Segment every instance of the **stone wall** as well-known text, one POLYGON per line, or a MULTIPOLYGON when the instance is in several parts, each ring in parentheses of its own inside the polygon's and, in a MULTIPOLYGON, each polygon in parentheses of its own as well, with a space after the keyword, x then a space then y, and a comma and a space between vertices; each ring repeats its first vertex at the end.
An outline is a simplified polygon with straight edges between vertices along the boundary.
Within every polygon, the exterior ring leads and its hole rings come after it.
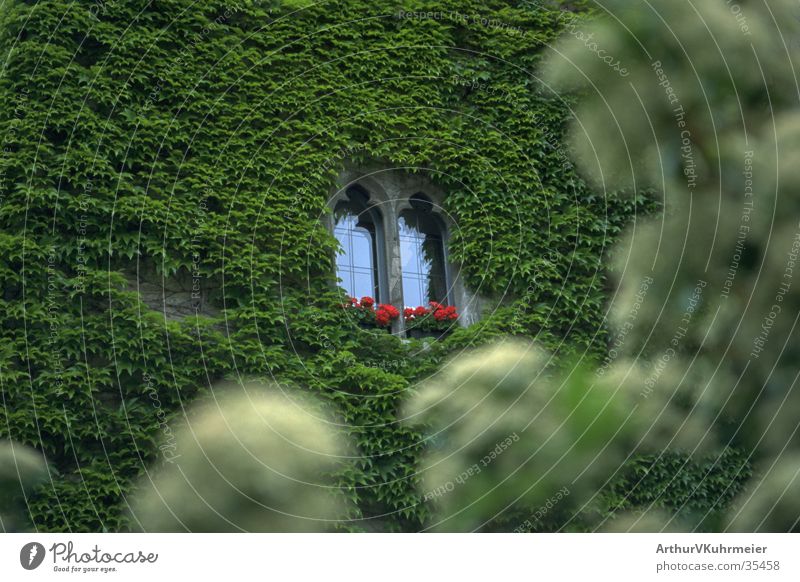
POLYGON ((143 302, 151 309, 162 313, 167 320, 177 320, 198 315, 202 317, 218 317, 221 311, 211 304, 209 298, 215 287, 204 278, 185 270, 180 271, 173 276, 165 277, 156 270, 154 262, 147 260, 142 260, 131 270, 125 272, 129 290, 138 292, 143 302))

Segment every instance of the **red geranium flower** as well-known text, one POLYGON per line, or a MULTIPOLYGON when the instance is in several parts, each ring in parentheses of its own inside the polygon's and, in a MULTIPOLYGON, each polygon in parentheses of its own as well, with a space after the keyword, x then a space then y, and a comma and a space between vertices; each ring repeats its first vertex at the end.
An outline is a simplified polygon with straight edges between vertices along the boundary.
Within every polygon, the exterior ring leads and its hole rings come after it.
POLYGON ((391 319, 396 319, 399 315, 399 311, 393 305, 389 304, 382 304, 379 306, 379 310, 387 311, 391 319))
POLYGON ((399 317, 399 311, 392 304, 380 304, 377 309, 376 314, 376 322, 381 326, 388 326, 390 322, 399 317))
POLYGON ((369 296, 366 296, 361 298, 361 304, 363 307, 370 308, 375 305, 375 299, 369 296))
POLYGON ((449 327, 450 323, 458 319, 458 313, 455 306, 447 306, 435 301, 429 303, 431 309, 421 306, 414 308, 406 308, 404 311, 407 329, 416 329, 438 331, 442 331, 449 327), (432 318, 424 317, 433 314, 432 318))

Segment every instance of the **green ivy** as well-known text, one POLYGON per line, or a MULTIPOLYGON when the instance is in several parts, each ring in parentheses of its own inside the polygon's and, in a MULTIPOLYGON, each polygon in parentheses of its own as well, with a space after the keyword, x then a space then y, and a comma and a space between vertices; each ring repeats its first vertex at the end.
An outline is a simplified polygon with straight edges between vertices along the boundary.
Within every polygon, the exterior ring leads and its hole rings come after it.
POLYGON ((600 496, 604 514, 611 518, 623 511, 664 510, 674 516, 676 523, 684 522, 706 531, 718 531, 722 523, 723 511, 728 508, 734 497, 742 491, 746 482, 754 474, 747 455, 737 449, 726 449, 719 454, 692 460, 679 451, 666 451, 658 455, 649 455, 637 457, 627 464, 600 496))

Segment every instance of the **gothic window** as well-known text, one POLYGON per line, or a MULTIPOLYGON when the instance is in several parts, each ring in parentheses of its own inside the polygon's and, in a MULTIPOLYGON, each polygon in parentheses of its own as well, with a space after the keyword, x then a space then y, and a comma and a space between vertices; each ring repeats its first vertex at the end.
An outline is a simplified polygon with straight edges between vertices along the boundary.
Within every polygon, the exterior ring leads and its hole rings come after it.
POLYGON ((337 204, 334 211, 335 228, 334 234, 338 241, 341 249, 336 261, 337 275, 341 281, 341 285, 351 297, 369 296, 382 300, 385 294, 381 286, 383 266, 382 253, 384 235, 381 216, 377 210, 369 206, 369 196, 362 188, 352 187, 347 192, 346 199, 337 204))
MULTIPOLYGON (((426 308, 432 314, 430 302, 466 310, 470 300, 458 279, 458 268, 450 265, 447 254, 447 226, 433 200, 440 200, 441 192, 423 193, 408 182, 414 180, 406 177, 398 178, 388 174, 353 180, 347 188, 334 194, 332 229, 340 247, 336 259, 336 273, 343 292, 351 298, 359 300, 366 296, 373 297, 378 304, 393 305, 401 315, 408 308, 426 308)), ((415 316, 403 315, 391 323, 395 333, 408 330, 406 320, 415 316)))
POLYGON ((416 194, 410 198, 411 209, 402 212, 398 221, 401 263, 403 300, 407 307, 426 306, 430 301, 446 304, 448 292, 446 277, 443 226, 438 216, 433 213, 433 206, 430 200, 422 194, 416 194))

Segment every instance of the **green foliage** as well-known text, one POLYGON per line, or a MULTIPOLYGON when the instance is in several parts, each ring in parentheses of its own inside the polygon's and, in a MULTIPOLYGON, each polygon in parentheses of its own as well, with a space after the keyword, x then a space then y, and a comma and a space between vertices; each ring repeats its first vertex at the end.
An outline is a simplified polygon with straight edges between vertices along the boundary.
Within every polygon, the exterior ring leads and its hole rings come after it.
POLYGON ((607 519, 614 519, 616 515, 626 511, 639 513, 662 509, 685 528, 690 525, 694 529, 718 531, 722 523, 722 514, 752 475, 752 469, 745 454, 732 449, 727 449, 720 454, 693 460, 680 451, 666 451, 658 455, 639 456, 625 466, 609 485, 599 494, 600 513, 607 519))
POLYGON ((36 2, 6 1, 0 14, 2 153, 0 157, 0 369, 0 434, 44 451, 58 478, 40 488, 30 504, 35 527, 44 531, 127 530, 127 494, 147 463, 161 463, 158 448, 183 414, 184 404, 204 394, 212 380, 242 374, 260 376, 319 394, 344 420, 359 453, 340 474, 340 485, 353 503, 346 529, 413 530, 428 522, 429 510, 419 499, 416 465, 423 445, 419 431, 398 424, 398 406, 417 381, 433 373, 449 352, 508 333, 534 338, 553 351, 605 351, 603 254, 640 205, 591 191, 566 160, 560 144, 570 106, 546 90, 532 73, 561 26, 557 13, 498 0, 408 1, 404 11, 452 11, 489 18, 520 28, 524 35, 474 19, 402 18, 365 0, 279 5, 259 2, 121 0, 94 4, 51 0, 36 2), (502 306, 483 321, 426 350, 393 337, 361 331, 340 309, 341 297, 330 284, 336 240, 321 226, 328 197, 342 168, 342 150, 354 165, 380 164, 424 173, 448 192, 447 207, 460 225, 449 251, 462 265, 468 286, 502 306), (163 277, 195 275, 211 293, 220 317, 173 320, 143 304, 126 276, 147 266, 163 277))
MULTIPOLYGON (((619 467, 603 486, 594 490, 576 490, 565 486, 556 490, 544 501, 531 507, 513 507, 492 525, 494 531, 540 532, 573 532, 582 533, 600 531, 626 532, 683 531, 719 531, 726 526, 727 517, 736 496, 746 491, 746 486, 753 473, 747 454, 727 448, 723 452, 697 458, 684 451, 665 451, 659 454, 634 456, 619 467)), ((766 493, 754 506, 766 501, 766 493)), ((753 518, 762 506, 751 512, 753 518)))

